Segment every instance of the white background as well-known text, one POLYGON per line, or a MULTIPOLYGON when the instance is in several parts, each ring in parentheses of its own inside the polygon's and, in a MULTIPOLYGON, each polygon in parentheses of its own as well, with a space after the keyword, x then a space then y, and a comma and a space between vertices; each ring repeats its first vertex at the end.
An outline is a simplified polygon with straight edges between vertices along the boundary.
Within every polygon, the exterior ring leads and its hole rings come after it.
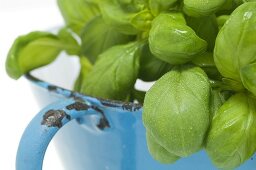
MULTIPOLYGON (((13 41, 18 35, 25 34, 31 31, 38 30, 46 30, 52 27, 64 24, 56 4, 56 0, 0 0, 0 106, 1 110, 0 114, 1 118, 0 123, 0 170, 15 170, 15 156, 19 140, 26 125, 39 110, 40 110, 35 101, 33 95, 30 91, 29 83, 23 78, 17 81, 11 79, 6 75, 5 68, 5 61, 7 53, 13 41)), ((54 169, 61 170, 63 169, 55 153, 54 147, 50 143, 50 147, 46 154, 44 166, 44 170, 49 170, 54 169)))

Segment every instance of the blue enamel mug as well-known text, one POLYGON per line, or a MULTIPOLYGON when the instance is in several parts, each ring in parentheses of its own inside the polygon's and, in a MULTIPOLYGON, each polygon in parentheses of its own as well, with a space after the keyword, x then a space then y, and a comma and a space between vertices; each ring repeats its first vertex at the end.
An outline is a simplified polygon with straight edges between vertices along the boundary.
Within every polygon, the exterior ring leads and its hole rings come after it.
MULTIPOLYGON (((45 69, 41 70, 34 74, 27 74, 26 77, 32 84, 33 90, 38 101, 43 108, 31 121, 25 130, 20 142, 17 154, 16 165, 16 170, 41 170, 45 153, 49 143, 53 139, 62 163, 67 170, 213 170, 217 169, 211 162, 205 151, 198 152, 189 157, 180 159, 175 164, 162 164, 154 160, 148 151, 145 134, 145 129, 142 122, 142 113, 143 107, 138 104, 121 102, 95 98, 69 90, 62 88, 72 81, 67 77, 75 78, 75 73, 71 74, 77 66, 73 60, 64 56, 53 64, 45 69), (62 79, 60 84, 56 79, 62 79), (62 75, 64 69, 65 71, 65 76, 62 75), (59 71, 59 76, 55 74, 59 71)), ((255 155, 238 168, 238 170, 256 170, 256 160, 255 155)))

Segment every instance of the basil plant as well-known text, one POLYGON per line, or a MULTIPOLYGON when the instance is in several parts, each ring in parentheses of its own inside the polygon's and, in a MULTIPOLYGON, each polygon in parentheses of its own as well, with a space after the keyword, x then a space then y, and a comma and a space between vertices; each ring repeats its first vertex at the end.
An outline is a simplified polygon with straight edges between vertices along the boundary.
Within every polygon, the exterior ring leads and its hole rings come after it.
POLYGON ((142 120, 146 130, 146 136, 148 151, 157 162, 164 164, 172 164, 201 150, 205 150, 215 166, 221 169, 235 169, 248 160, 256 152, 256 124, 255 120, 256 112, 256 1, 254 0, 160 0, 57 0, 57 4, 66 24, 54 33, 43 31, 34 31, 18 37, 10 48, 6 61, 6 71, 11 78, 17 79, 33 70, 51 64, 62 52, 71 57, 78 57, 80 62, 80 71, 74 83, 73 90, 90 96, 118 101, 140 103, 143 107, 142 120), (137 80, 155 83, 148 91, 138 90, 135 85, 137 80))
POLYGON ((237 167, 254 154, 256 147, 255 139, 256 137, 256 110, 255 99, 247 96, 247 94, 239 93, 233 96, 222 105, 213 118, 211 125, 211 128, 208 134, 206 145, 206 150, 214 164, 218 167, 224 169, 233 169, 237 167))
MULTIPOLYGON (((204 140, 210 121, 209 101, 210 89, 210 84, 207 76, 201 68, 197 67, 188 67, 178 66, 159 79, 147 93, 145 99, 144 104, 143 121, 147 131, 148 136, 152 136, 151 140, 155 139, 155 143, 160 147, 165 148, 169 155, 173 157, 186 157, 202 149, 204 140)), ((158 153, 152 149, 151 151, 153 155, 158 153)))

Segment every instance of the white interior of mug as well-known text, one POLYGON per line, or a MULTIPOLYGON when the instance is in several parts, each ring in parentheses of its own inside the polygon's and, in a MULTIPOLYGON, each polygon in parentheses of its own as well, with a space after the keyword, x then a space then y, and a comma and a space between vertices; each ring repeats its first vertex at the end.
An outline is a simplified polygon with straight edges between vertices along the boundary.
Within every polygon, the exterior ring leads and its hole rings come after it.
POLYGON ((78 57, 74 56, 68 56, 64 53, 61 53, 56 60, 52 63, 46 66, 37 69, 33 71, 32 70, 32 75, 44 81, 48 82, 57 86, 71 90, 76 79, 79 74, 80 66, 78 57))

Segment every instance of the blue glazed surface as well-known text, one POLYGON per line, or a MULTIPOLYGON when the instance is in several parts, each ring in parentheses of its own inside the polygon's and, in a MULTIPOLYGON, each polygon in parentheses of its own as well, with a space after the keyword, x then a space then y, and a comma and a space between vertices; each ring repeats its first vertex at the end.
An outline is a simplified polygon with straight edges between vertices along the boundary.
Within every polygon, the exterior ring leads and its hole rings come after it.
POLYGON ((45 152, 49 143, 53 137, 61 127, 72 120, 87 114, 97 114, 97 111, 90 106, 86 101, 82 102, 78 102, 72 99, 67 100, 63 100, 52 104, 45 108, 34 117, 25 130, 20 141, 16 159, 16 170, 39 170, 42 168, 42 164, 45 152))
MULTIPOLYGON (((84 116, 77 118, 66 125, 58 132, 54 139, 60 156, 66 169, 85 170, 85 169, 92 170, 173 170, 213 170, 218 169, 213 166, 205 152, 201 151, 189 157, 178 160, 175 164, 169 165, 163 165, 152 159, 147 149, 145 134, 145 130, 142 123, 142 108, 138 105, 132 105, 103 100, 98 99, 86 96, 53 86, 45 82, 37 80, 32 77, 28 76, 31 81, 37 85, 34 87, 36 95, 42 106, 44 106, 54 101, 62 101, 68 98, 71 98, 75 101, 87 101, 104 112, 101 114, 84 114, 84 116), (103 117, 108 120, 109 126, 99 126, 101 118, 103 117)), ((256 170, 256 159, 251 158, 237 170, 256 170)))

